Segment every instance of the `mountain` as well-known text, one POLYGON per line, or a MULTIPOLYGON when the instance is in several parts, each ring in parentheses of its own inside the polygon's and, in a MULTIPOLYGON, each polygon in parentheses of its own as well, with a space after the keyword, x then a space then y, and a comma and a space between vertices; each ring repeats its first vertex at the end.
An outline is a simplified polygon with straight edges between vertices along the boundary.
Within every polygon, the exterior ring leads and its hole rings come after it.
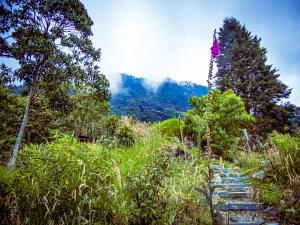
POLYGON ((132 115, 143 121, 161 121, 181 114, 190 108, 189 101, 189 96, 201 96, 207 94, 207 87, 189 82, 177 82, 168 78, 155 88, 150 85, 153 81, 142 78, 137 78, 127 74, 121 74, 121 80, 120 91, 112 95, 111 104, 111 111, 119 115, 132 115))

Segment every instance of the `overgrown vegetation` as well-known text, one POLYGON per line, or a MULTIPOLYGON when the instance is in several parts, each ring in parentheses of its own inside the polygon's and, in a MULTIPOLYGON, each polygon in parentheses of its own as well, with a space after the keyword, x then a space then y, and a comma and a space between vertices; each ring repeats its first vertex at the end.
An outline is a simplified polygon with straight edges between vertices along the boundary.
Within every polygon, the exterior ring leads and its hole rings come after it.
POLYGON ((191 133, 196 136, 199 147, 206 145, 206 136, 205 127, 208 121, 210 121, 212 125, 211 132, 212 144, 211 142, 212 148, 215 152, 228 158, 231 158, 231 152, 234 151, 236 146, 239 141, 242 131, 242 129, 254 122, 254 117, 250 114, 246 112, 242 99, 230 90, 222 93, 219 89, 215 89, 211 91, 211 101, 207 101, 208 96, 200 97, 191 97, 192 110, 188 111, 185 116, 185 123, 187 127, 187 133, 191 133))
MULTIPOLYGON (((204 87, 193 87, 189 93, 185 88, 170 80, 161 85, 156 99, 148 100, 131 90, 131 95, 123 94, 118 96, 128 103, 129 108, 118 108, 118 110, 139 112, 146 111, 150 121, 156 121, 174 114, 173 118, 154 124, 142 123, 134 117, 109 114, 109 83, 96 64, 100 59, 101 51, 94 48, 91 40, 93 23, 81 1, 23 0, 17 1, 5 0, 0 3, 0 56, 18 61, 19 68, 13 70, 3 63, 0 68, 0 224, 22 225, 27 224, 119 224, 159 224, 215 224, 212 197, 211 153, 228 161, 224 163, 240 167, 242 172, 248 175, 256 188, 256 197, 268 206, 275 207, 282 224, 298 224, 300 219, 300 158, 299 109, 289 103, 279 104, 281 100, 288 97, 291 90, 279 80, 277 70, 266 64, 266 49, 260 46, 260 38, 252 34, 234 18, 225 19, 219 33, 220 51, 215 31, 208 81, 210 89, 213 76, 213 62, 217 62, 218 66, 215 82, 217 88, 210 90, 209 95, 198 97, 208 90, 204 87), (10 93, 16 81, 22 81, 23 93, 16 94, 10 93), (128 96, 136 96, 145 104, 143 108, 127 100, 128 96), (178 117, 179 111, 188 110, 187 95, 197 95, 190 98, 192 108, 184 114, 184 118, 178 117), (242 130, 250 127, 250 137, 242 138, 242 130), (151 102, 161 110, 153 112, 147 108, 151 102), (202 154, 206 148, 208 152, 208 159, 202 154), (166 106, 157 106, 158 102, 164 102, 166 106)), ((142 79, 136 80, 129 76, 122 76, 127 83, 136 83, 138 91, 148 96, 142 79)))
POLYGON ((174 222, 174 224, 196 224, 200 221, 204 221, 203 224, 209 224, 209 216, 205 218, 197 210, 206 208, 205 204, 193 189, 201 183, 201 161, 196 160, 188 161, 178 158, 178 160, 168 157, 166 149, 173 145, 171 141, 164 138, 156 129, 144 127, 145 136, 137 138, 134 146, 126 149, 108 148, 100 144, 81 143, 69 135, 59 135, 54 137, 54 141, 40 145, 30 145, 21 150, 18 162, 18 168, 12 173, 7 172, 5 167, 1 167, 1 179, 0 183, 1 195, 0 202, 1 210, 0 217, 4 224, 57 224, 61 223, 70 224, 166 224, 174 222), (192 206, 187 203, 192 202, 192 206))

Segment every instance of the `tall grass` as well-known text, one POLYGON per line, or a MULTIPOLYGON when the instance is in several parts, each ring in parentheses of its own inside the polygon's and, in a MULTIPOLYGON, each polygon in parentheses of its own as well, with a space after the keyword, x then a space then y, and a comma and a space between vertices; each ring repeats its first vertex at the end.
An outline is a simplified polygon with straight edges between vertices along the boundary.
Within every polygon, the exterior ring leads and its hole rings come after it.
POLYGON ((260 169, 261 165, 261 162, 264 157, 265 156, 261 153, 255 152, 236 152, 237 156, 234 161, 236 165, 240 167, 242 172, 246 174, 250 174, 256 172, 260 169))
POLYGON ((0 167, 0 220, 2 224, 111 224, 200 224, 209 224, 209 217, 204 216, 206 207, 201 201, 200 197, 194 192, 194 188, 200 186, 202 178, 200 174, 202 166, 200 161, 173 160, 164 153, 164 147, 175 143, 163 137, 155 128, 141 126, 136 130, 143 129, 144 134, 137 138, 134 146, 125 148, 107 148, 99 144, 78 143, 73 137, 65 135, 57 136, 53 142, 45 144, 28 146, 21 151, 18 163, 18 168, 12 173, 8 173, 4 167, 0 167))

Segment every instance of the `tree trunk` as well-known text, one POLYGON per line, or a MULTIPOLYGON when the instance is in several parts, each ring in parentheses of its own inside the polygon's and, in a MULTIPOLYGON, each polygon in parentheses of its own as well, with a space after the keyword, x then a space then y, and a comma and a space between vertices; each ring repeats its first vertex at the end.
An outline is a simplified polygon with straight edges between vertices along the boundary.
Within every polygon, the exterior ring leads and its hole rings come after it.
POLYGON ((17 155, 17 153, 20 147, 26 126, 28 121, 30 108, 31 105, 33 100, 35 89, 34 85, 33 85, 30 90, 29 96, 29 100, 25 108, 24 112, 21 126, 19 130, 18 134, 13 150, 12 155, 9 161, 7 166, 9 171, 13 170, 15 166, 17 155))
POLYGON ((20 128, 18 134, 13 150, 12 155, 8 163, 7 167, 9 171, 12 171, 14 169, 16 161, 17 155, 17 153, 21 145, 22 139, 24 135, 25 128, 27 124, 30 110, 30 108, 33 102, 35 95, 36 90, 40 79, 41 74, 41 70, 44 63, 45 63, 46 59, 44 58, 39 64, 38 62, 36 69, 34 73, 34 77, 33 79, 31 88, 29 94, 29 100, 25 108, 25 110, 23 116, 22 123, 20 128))

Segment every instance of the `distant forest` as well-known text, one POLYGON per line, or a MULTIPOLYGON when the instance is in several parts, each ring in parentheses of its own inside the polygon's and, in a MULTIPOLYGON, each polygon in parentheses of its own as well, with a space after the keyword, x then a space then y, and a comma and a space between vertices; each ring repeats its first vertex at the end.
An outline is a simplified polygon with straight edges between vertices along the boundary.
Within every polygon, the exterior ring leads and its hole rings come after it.
POLYGON ((207 94, 207 87, 189 82, 177 82, 168 78, 160 84, 156 89, 152 89, 145 84, 146 80, 143 78, 139 78, 126 74, 121 74, 121 86, 119 92, 112 95, 111 103, 111 111, 116 114, 121 115, 131 115, 142 121, 152 122, 155 121, 161 121, 175 116, 179 116, 190 108, 189 100, 190 96, 202 96, 207 94))

